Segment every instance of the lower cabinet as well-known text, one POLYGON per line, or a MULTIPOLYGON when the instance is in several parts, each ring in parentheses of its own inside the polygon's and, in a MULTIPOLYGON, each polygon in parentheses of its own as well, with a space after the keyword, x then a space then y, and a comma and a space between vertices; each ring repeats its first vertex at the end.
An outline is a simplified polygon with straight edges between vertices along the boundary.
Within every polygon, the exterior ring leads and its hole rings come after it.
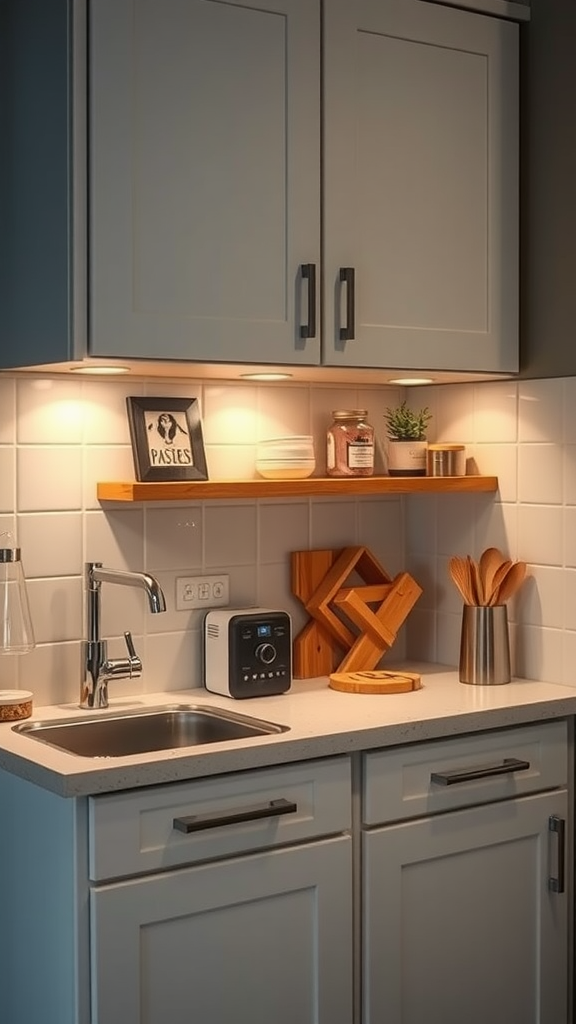
POLYGON ((567 818, 567 794, 543 794, 504 804, 495 804, 379 829, 367 835, 364 842, 364 937, 366 996, 364 1021, 368 1024, 385 1020, 389 1024, 421 1024, 426 1020, 447 1024, 485 1024, 488 1020, 495 1024, 564 1024, 567 1020, 566 895, 549 890, 550 859, 549 846, 556 844, 549 827, 552 818, 567 818))
POLYGON ((91 1021, 101 1024, 305 1024, 352 1024, 352 841, 350 831, 350 766, 348 758, 336 758, 102 797, 91 800, 90 913, 91 1021), (102 884, 102 875, 128 876, 102 884))
POLYGON ((410 804, 428 803, 429 813, 381 827, 365 829, 362 839, 363 894, 364 1024, 462 1024, 566 1024, 568 1017, 568 879, 565 859, 568 813, 565 749, 560 722, 545 726, 422 746, 382 756, 377 766, 368 764, 367 796, 382 771, 386 771, 390 819, 399 813, 389 780, 396 774, 405 816, 411 813, 410 804), (519 790, 539 789, 555 783, 559 789, 519 796, 519 790), (435 798, 461 808, 436 813, 435 798))
POLYGON ((105 886, 91 893, 93 1018, 99 1024, 191 1024, 322 1024, 351 1024, 351 839, 342 836, 302 846, 242 857, 105 886))
POLYGON ((0 770, 0 822, 10 824, 0 845, 0 1018, 12 1024, 460 1024, 568 1024, 570 1013, 573 847, 568 722, 562 720, 523 726, 76 799, 65 799, 0 770))

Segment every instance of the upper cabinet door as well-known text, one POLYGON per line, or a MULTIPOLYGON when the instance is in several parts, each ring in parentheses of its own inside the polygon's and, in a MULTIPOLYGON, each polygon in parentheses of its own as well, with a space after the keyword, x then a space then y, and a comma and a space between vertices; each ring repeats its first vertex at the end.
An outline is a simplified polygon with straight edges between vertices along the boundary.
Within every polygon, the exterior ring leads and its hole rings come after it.
POLYGON ((319 331, 307 338, 305 326, 319 320, 309 303, 310 282, 300 266, 320 263, 320 12, 318 0, 186 0, 93 0, 90 10, 90 351, 92 355, 242 362, 318 363, 320 350, 319 331))
POLYGON ((324 195, 325 286, 324 363, 335 365, 513 372, 518 370, 518 26, 510 22, 419 0, 327 0, 324 43, 325 188, 324 195), (341 267, 355 270, 355 310, 350 309, 350 280, 341 282, 341 267))

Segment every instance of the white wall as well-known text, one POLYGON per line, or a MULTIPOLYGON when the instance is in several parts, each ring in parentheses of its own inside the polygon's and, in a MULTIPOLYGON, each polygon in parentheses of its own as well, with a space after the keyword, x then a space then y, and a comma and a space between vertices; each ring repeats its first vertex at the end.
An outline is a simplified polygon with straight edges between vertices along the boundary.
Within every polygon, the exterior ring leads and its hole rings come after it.
POLYGON ((407 567, 424 588, 424 594, 411 615, 408 626, 410 654, 457 665, 462 602, 447 574, 447 559, 453 553, 479 555, 486 546, 496 545, 511 557, 528 561, 530 576, 509 608, 513 662, 517 675, 576 685, 576 378, 522 382, 500 382, 419 389, 412 399, 428 402, 434 413, 435 440, 463 441, 479 472, 499 476, 498 495, 411 497, 406 501, 407 567))
MULTIPOLYGON (((479 554, 489 544, 529 563, 530 577, 509 609, 514 667, 518 675, 574 684, 576 678, 576 378, 420 388, 409 393, 412 405, 428 404, 434 414, 428 439, 465 442, 470 469, 499 476, 498 495, 412 496, 408 498, 274 500, 100 507, 95 496, 95 481, 134 478, 124 398, 129 394, 189 396, 200 400, 210 478, 253 477, 256 440, 289 432, 315 434, 318 471, 324 473, 324 433, 334 407, 366 407, 378 433, 378 469, 382 470, 383 410, 398 397, 398 389, 148 381, 98 382, 80 378, 0 375, 0 530, 14 531, 22 550, 38 647, 29 656, 0 656, 0 689, 19 685, 34 690, 36 705, 76 701, 81 673, 80 642, 84 628, 83 565, 88 560, 156 574, 166 592, 168 613, 152 617, 140 591, 103 584, 103 633, 112 640, 111 656, 123 654, 122 631, 131 629, 145 666, 142 679, 113 684, 116 695, 187 687, 201 684, 201 614, 174 611, 175 577, 181 573, 229 571, 232 606, 265 605, 289 609, 299 630, 307 618, 290 592, 289 551, 365 543, 391 575, 407 568, 425 589, 405 629, 410 656, 457 665, 462 603, 446 572, 451 553, 479 554)), ((406 638, 400 636, 393 654, 403 654, 406 638)))
MULTIPOLYGON (((115 696, 201 685, 201 612, 176 612, 173 607, 176 575, 220 571, 230 572, 232 606, 258 605, 285 608, 293 614, 296 630, 307 620, 302 608, 290 594, 289 551, 365 543, 391 575, 403 570, 403 522, 401 498, 212 502, 101 507, 96 499, 96 481, 134 479, 125 404, 126 395, 196 396, 200 402, 210 479, 254 477, 256 442, 260 438, 289 433, 314 433, 319 473, 324 474, 325 431, 334 408, 364 406, 382 438, 384 408, 398 397, 398 389, 385 389, 151 381, 98 382, 84 378, 0 375, 0 531, 13 530, 22 549, 37 644, 36 650, 25 656, 0 656, 0 689, 19 685, 35 692, 35 705, 77 701, 81 677, 80 642, 84 628, 83 564, 87 561, 101 561, 108 566, 155 573, 166 593, 168 612, 151 616, 141 591, 102 584, 103 634, 112 639, 110 656, 124 654, 123 630, 131 630, 145 669, 141 679, 111 684, 115 696)), ((383 470, 380 444, 377 468, 383 470)))

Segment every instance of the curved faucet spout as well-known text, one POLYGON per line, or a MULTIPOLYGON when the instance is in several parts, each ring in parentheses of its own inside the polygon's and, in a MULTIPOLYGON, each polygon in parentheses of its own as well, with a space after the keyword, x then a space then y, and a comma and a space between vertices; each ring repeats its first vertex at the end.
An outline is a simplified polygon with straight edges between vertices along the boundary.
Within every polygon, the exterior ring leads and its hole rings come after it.
POLYGON ((83 645, 84 678, 81 684, 80 708, 100 708, 108 706, 108 680, 113 679, 139 677, 142 671, 142 663, 136 653, 130 632, 124 633, 128 657, 109 659, 107 652, 107 641, 100 637, 100 597, 101 583, 106 582, 144 589, 148 598, 150 609, 153 613, 166 611, 166 604, 164 594, 156 579, 148 573, 117 570, 104 567, 101 563, 86 563, 87 617, 88 638, 83 645))
POLYGON ((88 563, 88 575, 89 583, 96 582, 107 582, 140 588, 145 590, 148 598, 151 613, 158 613, 166 610, 166 604, 164 594, 156 579, 148 573, 118 570, 107 568, 98 563, 88 563))

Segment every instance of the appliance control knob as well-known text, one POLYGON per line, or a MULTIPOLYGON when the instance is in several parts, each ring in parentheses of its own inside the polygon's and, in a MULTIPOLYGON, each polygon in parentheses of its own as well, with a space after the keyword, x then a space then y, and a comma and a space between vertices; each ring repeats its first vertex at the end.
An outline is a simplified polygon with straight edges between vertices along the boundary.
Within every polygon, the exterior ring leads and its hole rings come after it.
POLYGON ((275 647, 271 644, 266 642, 260 644, 256 647, 255 654, 260 661, 267 665, 271 664, 275 660, 277 653, 275 647))

